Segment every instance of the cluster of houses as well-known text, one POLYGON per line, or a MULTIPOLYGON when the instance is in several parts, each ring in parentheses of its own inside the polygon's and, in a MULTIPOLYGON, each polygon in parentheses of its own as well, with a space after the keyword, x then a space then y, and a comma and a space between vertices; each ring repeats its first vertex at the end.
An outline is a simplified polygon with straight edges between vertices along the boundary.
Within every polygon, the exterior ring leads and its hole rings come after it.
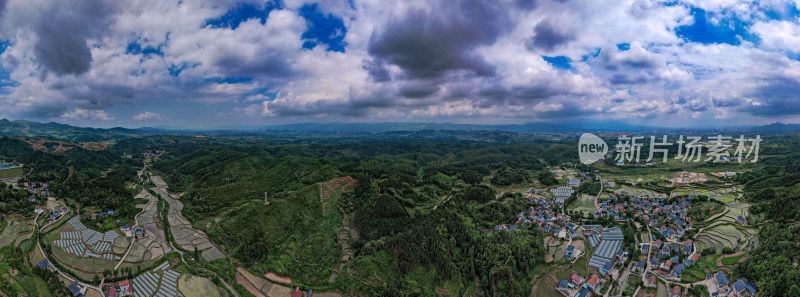
MULTIPOLYGON (((697 262, 701 255, 694 252, 693 243, 691 239, 682 242, 664 243, 659 238, 650 244, 642 244, 642 254, 647 254, 651 249, 650 268, 663 277, 672 277, 678 280, 682 279, 682 273, 685 268, 697 262)), ((646 264, 643 260, 634 265, 634 270, 644 272, 646 264)))
POLYGON ((60 217, 66 214, 69 210, 66 206, 65 206, 60 209, 54 210, 47 219, 50 222, 56 221, 56 220, 60 219, 60 217))
POLYGON ((575 238, 579 235, 575 232, 575 224, 568 223, 569 217, 560 213, 553 211, 553 209, 561 207, 568 198, 574 193, 575 189, 581 185, 582 180, 591 178, 592 174, 588 172, 578 172, 579 179, 570 179, 567 186, 561 186, 553 188, 548 191, 545 190, 532 188, 528 191, 530 195, 528 199, 532 205, 526 210, 520 211, 517 215, 517 220, 512 224, 508 224, 496 225, 493 231, 512 231, 519 230, 523 224, 535 224, 540 230, 559 238, 564 238, 569 234, 571 238, 575 238))
POLYGON ((167 152, 164 150, 157 150, 155 151, 146 151, 143 153, 145 158, 152 158, 159 157, 165 154, 167 152))
POLYGON ((120 230, 125 236, 130 238, 131 237, 136 236, 137 239, 145 237, 149 236, 148 235, 145 229, 141 228, 132 229, 131 227, 126 224, 122 226, 121 225, 120 230))
POLYGON ((600 211, 595 213, 595 217, 609 216, 615 219, 626 219, 626 213, 633 212, 633 216, 641 218, 648 225, 659 232, 669 241, 676 241, 685 235, 687 229, 691 227, 690 218, 687 214, 691 206, 690 202, 694 199, 693 195, 668 204, 665 203, 667 199, 663 196, 659 197, 648 197, 647 195, 637 196, 627 196, 624 190, 619 193, 612 193, 609 198, 599 203, 600 211))
POLYGON ((591 274, 585 278, 577 273, 573 273, 570 279, 560 279, 555 289, 567 297, 591 297, 596 295, 598 290, 602 288, 604 280, 600 278, 597 274, 591 274))
POLYGON ((49 190, 49 182, 38 182, 32 181, 30 182, 23 182, 19 185, 30 193, 30 195, 28 198, 31 203, 37 203, 37 196, 42 195, 40 196, 47 197, 51 196, 51 192, 49 190))
POLYGON ((96 212, 91 213, 91 217, 94 221, 95 220, 99 217, 107 216, 111 215, 115 215, 115 211, 113 210, 108 210, 106 211, 98 213, 96 212))
POLYGON ((526 210, 520 211, 516 217, 516 221, 512 224, 503 224, 494 226, 493 232, 504 231, 515 231, 520 229, 524 225, 534 225, 538 228, 546 233, 559 238, 565 238, 568 234, 573 238, 577 237, 574 224, 568 222, 569 216, 553 211, 552 206, 552 199, 539 198, 541 199, 531 198, 535 205, 531 206, 526 210))

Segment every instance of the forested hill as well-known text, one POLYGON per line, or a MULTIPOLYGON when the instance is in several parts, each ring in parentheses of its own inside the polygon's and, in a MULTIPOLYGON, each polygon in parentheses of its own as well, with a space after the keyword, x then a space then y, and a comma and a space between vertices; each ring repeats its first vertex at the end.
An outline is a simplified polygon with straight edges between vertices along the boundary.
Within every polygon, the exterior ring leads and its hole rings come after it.
POLYGON ((141 166, 142 158, 138 156, 124 158, 121 153, 112 149, 95 151, 77 147, 59 153, 55 153, 33 149, 31 143, 21 140, 0 136, 0 162, 14 163, 23 165, 24 173, 20 178, 24 181, 50 182, 50 189, 54 196, 61 198, 68 198, 85 206, 92 206, 104 209, 116 209, 122 216, 135 214, 135 208, 131 203, 133 194, 125 188, 126 184, 135 180, 137 168, 141 166))

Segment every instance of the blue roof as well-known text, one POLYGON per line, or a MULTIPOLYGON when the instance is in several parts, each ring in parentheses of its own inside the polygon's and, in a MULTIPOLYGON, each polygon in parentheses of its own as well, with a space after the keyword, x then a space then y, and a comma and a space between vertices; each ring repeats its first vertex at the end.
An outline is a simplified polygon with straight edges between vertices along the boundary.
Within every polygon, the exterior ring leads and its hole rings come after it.
POLYGON ((726 275, 721 271, 720 271, 716 273, 715 276, 717 283, 721 286, 725 286, 729 284, 729 280, 728 280, 726 275))
POLYGON ((611 262, 607 262, 603 267, 604 269, 608 270, 612 269, 613 266, 611 262))
POLYGON ((559 288, 563 288, 567 287, 568 281, 565 279, 561 279, 559 282, 558 286, 559 288))
POLYGON ((583 297, 590 296, 590 292, 588 288, 584 288, 584 290, 579 293, 579 294, 575 296, 578 297, 583 297))
POLYGON ((572 245, 568 245, 566 249, 568 251, 573 251, 575 247, 572 245))
POLYGON ((45 260, 38 262, 38 266, 43 269, 46 269, 48 266, 48 262, 45 260))
POLYGON ((121 227, 123 228, 131 228, 126 224, 121 227))
POLYGON ((640 260, 636 265, 637 267, 644 268, 645 266, 645 262, 640 260))
POLYGON ((675 270, 675 274, 680 276, 682 272, 682 271, 685 267, 685 265, 683 264, 678 264, 678 265, 675 270))
POLYGON ((650 263, 656 265, 658 265, 659 261, 659 259, 654 257, 650 259, 650 263))
POLYGON ((670 260, 674 263, 678 262, 679 258, 678 256, 675 256, 670 260))
POLYGON ((739 278, 733 285, 734 289, 738 292, 742 292, 746 289, 747 290, 751 292, 749 293, 756 294, 757 292, 757 288, 751 283, 746 280, 746 278, 739 278))
POLYGON ((78 286, 78 282, 76 281, 72 283, 68 288, 73 295, 77 295, 80 294, 80 290, 78 286))

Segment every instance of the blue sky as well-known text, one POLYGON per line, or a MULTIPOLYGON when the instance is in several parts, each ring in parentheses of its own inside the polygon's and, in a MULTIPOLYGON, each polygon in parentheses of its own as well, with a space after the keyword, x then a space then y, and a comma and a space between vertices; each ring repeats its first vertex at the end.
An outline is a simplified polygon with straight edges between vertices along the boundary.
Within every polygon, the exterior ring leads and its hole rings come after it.
POLYGON ((795 1, 689 0, 685 1, 525 0, 433 0, 381 1, 375 0, 285 1, 169 1, 49 0, 37 2, 10 0, 0 6, 0 118, 52 121, 93 127, 126 127, 159 126, 194 128, 249 126, 305 122, 372 122, 395 121, 477 123, 569 122, 607 120, 672 127, 800 122, 800 9, 795 1))

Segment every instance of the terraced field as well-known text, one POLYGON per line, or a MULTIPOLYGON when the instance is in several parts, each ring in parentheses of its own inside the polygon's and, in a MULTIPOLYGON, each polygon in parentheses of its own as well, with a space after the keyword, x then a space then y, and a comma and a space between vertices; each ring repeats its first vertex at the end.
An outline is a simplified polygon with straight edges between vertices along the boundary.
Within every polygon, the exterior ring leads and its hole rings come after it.
POLYGON ((720 201, 724 203, 735 203, 736 199, 739 197, 740 193, 739 189, 734 187, 726 188, 716 189, 709 192, 708 196, 713 199, 720 201))
POLYGON ((712 226, 704 230, 696 239, 700 244, 700 249, 711 246, 713 246, 719 251, 725 247, 738 248, 740 244, 739 242, 746 242, 747 239, 753 236, 757 231, 753 228, 744 228, 725 221, 731 218, 723 217, 716 221, 712 226))

